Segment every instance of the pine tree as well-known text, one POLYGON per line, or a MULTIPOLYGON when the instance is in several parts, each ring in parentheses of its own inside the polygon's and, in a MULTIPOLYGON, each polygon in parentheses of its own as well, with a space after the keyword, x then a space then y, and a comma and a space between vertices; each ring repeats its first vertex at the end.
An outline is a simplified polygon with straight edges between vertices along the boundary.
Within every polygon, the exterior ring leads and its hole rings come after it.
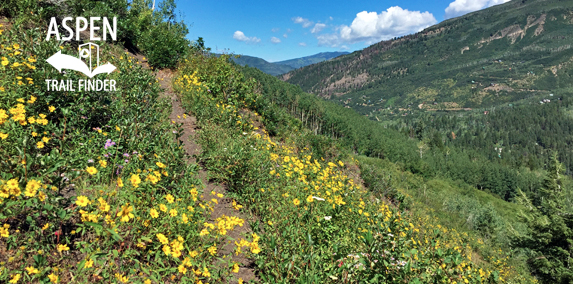
POLYGON ((516 247, 525 249, 529 257, 528 264, 533 274, 543 283, 550 283, 569 284, 573 283, 573 214, 571 214, 571 207, 566 205, 561 180, 564 168, 557 158, 557 154, 552 154, 547 174, 543 182, 543 186, 539 195, 541 199, 533 202, 520 190, 518 190, 518 201, 527 207, 527 211, 522 213, 520 217, 527 226, 527 233, 523 234, 516 233, 513 239, 513 243, 516 247))

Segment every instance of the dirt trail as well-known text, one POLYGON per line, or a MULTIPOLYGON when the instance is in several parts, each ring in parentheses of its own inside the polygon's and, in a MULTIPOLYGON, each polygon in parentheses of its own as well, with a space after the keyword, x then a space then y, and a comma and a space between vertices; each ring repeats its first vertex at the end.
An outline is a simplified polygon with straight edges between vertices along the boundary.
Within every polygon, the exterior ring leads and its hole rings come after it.
MULTIPOLYGON (((225 186, 215 183, 209 179, 208 172, 201 167, 198 174, 205 187, 201 199, 205 202, 213 198, 217 199, 218 203, 214 205, 213 211, 207 221, 211 223, 223 215, 230 216, 235 216, 245 220, 243 227, 237 226, 226 235, 232 239, 225 244, 218 247, 218 253, 220 256, 232 253, 231 261, 240 264, 239 274, 235 274, 237 278, 241 278, 245 283, 250 282, 258 282, 254 269, 255 265, 253 260, 246 258, 242 255, 238 256, 234 254, 235 248, 234 240, 237 240, 245 235, 253 232, 249 224, 253 218, 248 215, 234 209, 232 203, 232 199, 227 197, 227 190, 225 186), (212 191, 223 194, 224 198, 219 198, 211 194, 212 191)), ((182 124, 183 132, 180 139, 183 144, 184 149, 188 155, 187 163, 196 163, 195 155, 200 154, 201 148, 195 141, 195 135, 198 128, 196 122, 196 117, 189 115, 184 116, 185 112, 178 97, 174 92, 171 83, 174 74, 169 70, 160 70, 154 72, 164 91, 161 96, 171 99, 172 106, 172 111, 169 119, 182 124)), ((140 62, 144 62, 143 56, 136 56, 140 62)), ((226 266, 226 263, 221 263, 222 266, 226 266)))
MULTIPOLYGON (((199 154, 201 150, 200 146, 195 142, 194 137, 197 129, 196 118, 188 115, 184 118, 185 111, 181 105, 181 101, 172 89, 171 82, 173 74, 168 70, 160 70, 155 73, 164 91, 162 95, 171 99, 172 105, 172 112, 169 118, 177 123, 181 123, 183 131, 182 135, 180 139, 183 143, 183 148, 189 156, 188 163, 195 163, 196 161, 194 156, 199 154)), ((209 180, 208 172, 201 168, 199 172, 199 177, 205 186, 201 200, 207 201, 215 197, 211 193, 213 190, 216 194, 220 193, 225 196, 222 198, 217 198, 219 203, 215 204, 208 222, 213 222, 218 218, 224 215, 229 216, 236 216, 246 221, 242 227, 238 226, 227 234, 233 240, 237 240, 245 234, 251 234, 252 230, 248 222, 249 216, 235 210, 232 205, 232 199, 227 197, 227 190, 223 185, 217 184, 209 180)), ((232 255, 232 262, 239 262, 240 268, 237 277, 247 281, 257 280, 254 271, 254 262, 242 256, 232 255)), ((235 248, 234 241, 230 241, 218 249, 219 255, 225 255, 234 252, 235 248)))

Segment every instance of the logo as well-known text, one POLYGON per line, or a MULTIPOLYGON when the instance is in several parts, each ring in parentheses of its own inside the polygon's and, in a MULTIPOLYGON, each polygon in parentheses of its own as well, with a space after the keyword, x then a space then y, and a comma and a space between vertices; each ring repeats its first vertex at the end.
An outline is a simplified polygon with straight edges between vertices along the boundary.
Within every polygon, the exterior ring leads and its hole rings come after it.
MULTIPOLYGON (((105 73, 109 74, 117 68, 113 65, 109 63, 100 66, 100 46, 94 43, 91 42, 79 45, 77 58, 71 55, 64 54, 60 51, 45 60, 62 74, 64 68, 82 73, 91 79, 96 75, 105 73)), ((74 80, 60 80, 46 79, 46 84, 48 91, 76 91, 75 85, 78 91, 115 91, 115 80, 85 80, 81 79, 74 83, 74 80)), ((102 29, 103 39, 105 42, 108 32, 112 40, 116 41, 117 29, 117 19, 113 17, 113 29, 106 17, 90 17, 89 21, 85 18, 79 17, 75 19, 76 26, 75 33, 75 38, 79 41, 81 36, 81 32, 89 28, 90 41, 102 40, 102 38, 97 36, 96 32, 102 29), (103 29, 97 26, 97 22, 103 20, 103 29)), ((54 16, 50 22, 47 34, 46 41, 49 41, 52 35, 59 41, 70 41, 74 36, 74 30, 66 24, 74 18, 68 17, 64 18, 61 25, 69 34, 65 37, 61 38, 59 33, 58 24, 54 16)))
POLYGON ((99 45, 92 43, 87 43, 79 46, 79 54, 78 58, 69 55, 63 54, 59 51, 46 60, 46 61, 60 72, 63 69, 68 69, 80 72, 91 78, 99 74, 105 73, 109 74, 117 68, 109 63, 99 66, 99 45), (91 49, 95 49, 95 60, 94 60, 91 49), (83 59, 90 63, 86 64, 82 59, 83 59), (95 63, 96 68, 93 67, 95 63))

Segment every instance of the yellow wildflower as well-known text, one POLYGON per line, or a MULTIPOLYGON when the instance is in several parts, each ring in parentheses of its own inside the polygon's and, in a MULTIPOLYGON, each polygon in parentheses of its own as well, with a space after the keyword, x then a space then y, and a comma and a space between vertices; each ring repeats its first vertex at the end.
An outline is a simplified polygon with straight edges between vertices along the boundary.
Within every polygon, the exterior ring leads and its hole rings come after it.
POLYGON ((165 245, 169 243, 169 242, 168 238, 163 234, 160 233, 156 234, 156 236, 159 240, 161 243, 165 245))
POLYGON ((24 268, 27 270, 28 274, 35 274, 39 273, 39 270, 35 268, 32 266, 24 268))
POLYGON ((48 277, 52 283, 57 283, 58 281, 58 279, 59 277, 53 273, 52 272, 49 276, 48 274, 48 277))
POLYGON ((9 282, 10 283, 17 283, 21 277, 21 274, 15 274, 9 282))
POLYGON ((141 180, 138 174, 133 174, 130 179, 130 183, 131 182, 133 187, 137 188, 138 186, 141 182, 141 180))
POLYGON ((92 166, 88 167, 87 166, 86 171, 91 175, 93 175, 97 173, 99 171, 94 167, 90 167, 92 166))
POLYGON ((91 201, 85 196, 78 196, 76 201, 75 204, 81 207, 84 207, 91 203, 91 201))
POLYGON ((150 211, 150 216, 153 218, 157 218, 159 215, 156 209, 152 208, 150 211))
POLYGON ((69 249, 69 247, 65 244, 61 245, 63 244, 58 244, 57 249, 60 252, 64 251, 68 251, 69 249))
POLYGON ((131 212, 133 211, 133 206, 129 206, 129 203, 125 204, 127 205, 122 206, 122 210, 121 211, 117 213, 117 217, 121 217, 121 221, 123 222, 127 222, 131 219, 129 218, 134 218, 134 216, 131 212))
POLYGON ((93 265, 94 261, 91 259, 89 259, 85 262, 84 267, 85 268, 89 268, 93 267, 93 265))

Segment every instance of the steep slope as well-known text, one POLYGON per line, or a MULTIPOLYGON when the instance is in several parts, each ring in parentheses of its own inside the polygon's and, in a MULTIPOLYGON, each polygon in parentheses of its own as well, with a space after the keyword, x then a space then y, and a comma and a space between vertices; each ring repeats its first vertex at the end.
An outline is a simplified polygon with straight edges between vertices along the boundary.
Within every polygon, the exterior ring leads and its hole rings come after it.
POLYGON ((309 56, 298 58, 283 61, 275 62, 273 63, 278 64, 287 65, 295 68, 299 68, 313 64, 329 60, 337 57, 343 55, 349 54, 349 52, 322 52, 317 54, 309 56))
POLYGON ((415 34, 375 44, 361 51, 292 71, 282 76, 282 80, 299 85, 304 90, 329 99, 334 99, 363 113, 375 114, 388 108, 412 111, 423 109, 445 109, 456 110, 488 106, 528 99, 537 101, 553 92, 557 96, 572 89, 573 50, 571 46, 573 39, 573 1, 538 0, 534 1, 513 1, 446 21, 415 34))

